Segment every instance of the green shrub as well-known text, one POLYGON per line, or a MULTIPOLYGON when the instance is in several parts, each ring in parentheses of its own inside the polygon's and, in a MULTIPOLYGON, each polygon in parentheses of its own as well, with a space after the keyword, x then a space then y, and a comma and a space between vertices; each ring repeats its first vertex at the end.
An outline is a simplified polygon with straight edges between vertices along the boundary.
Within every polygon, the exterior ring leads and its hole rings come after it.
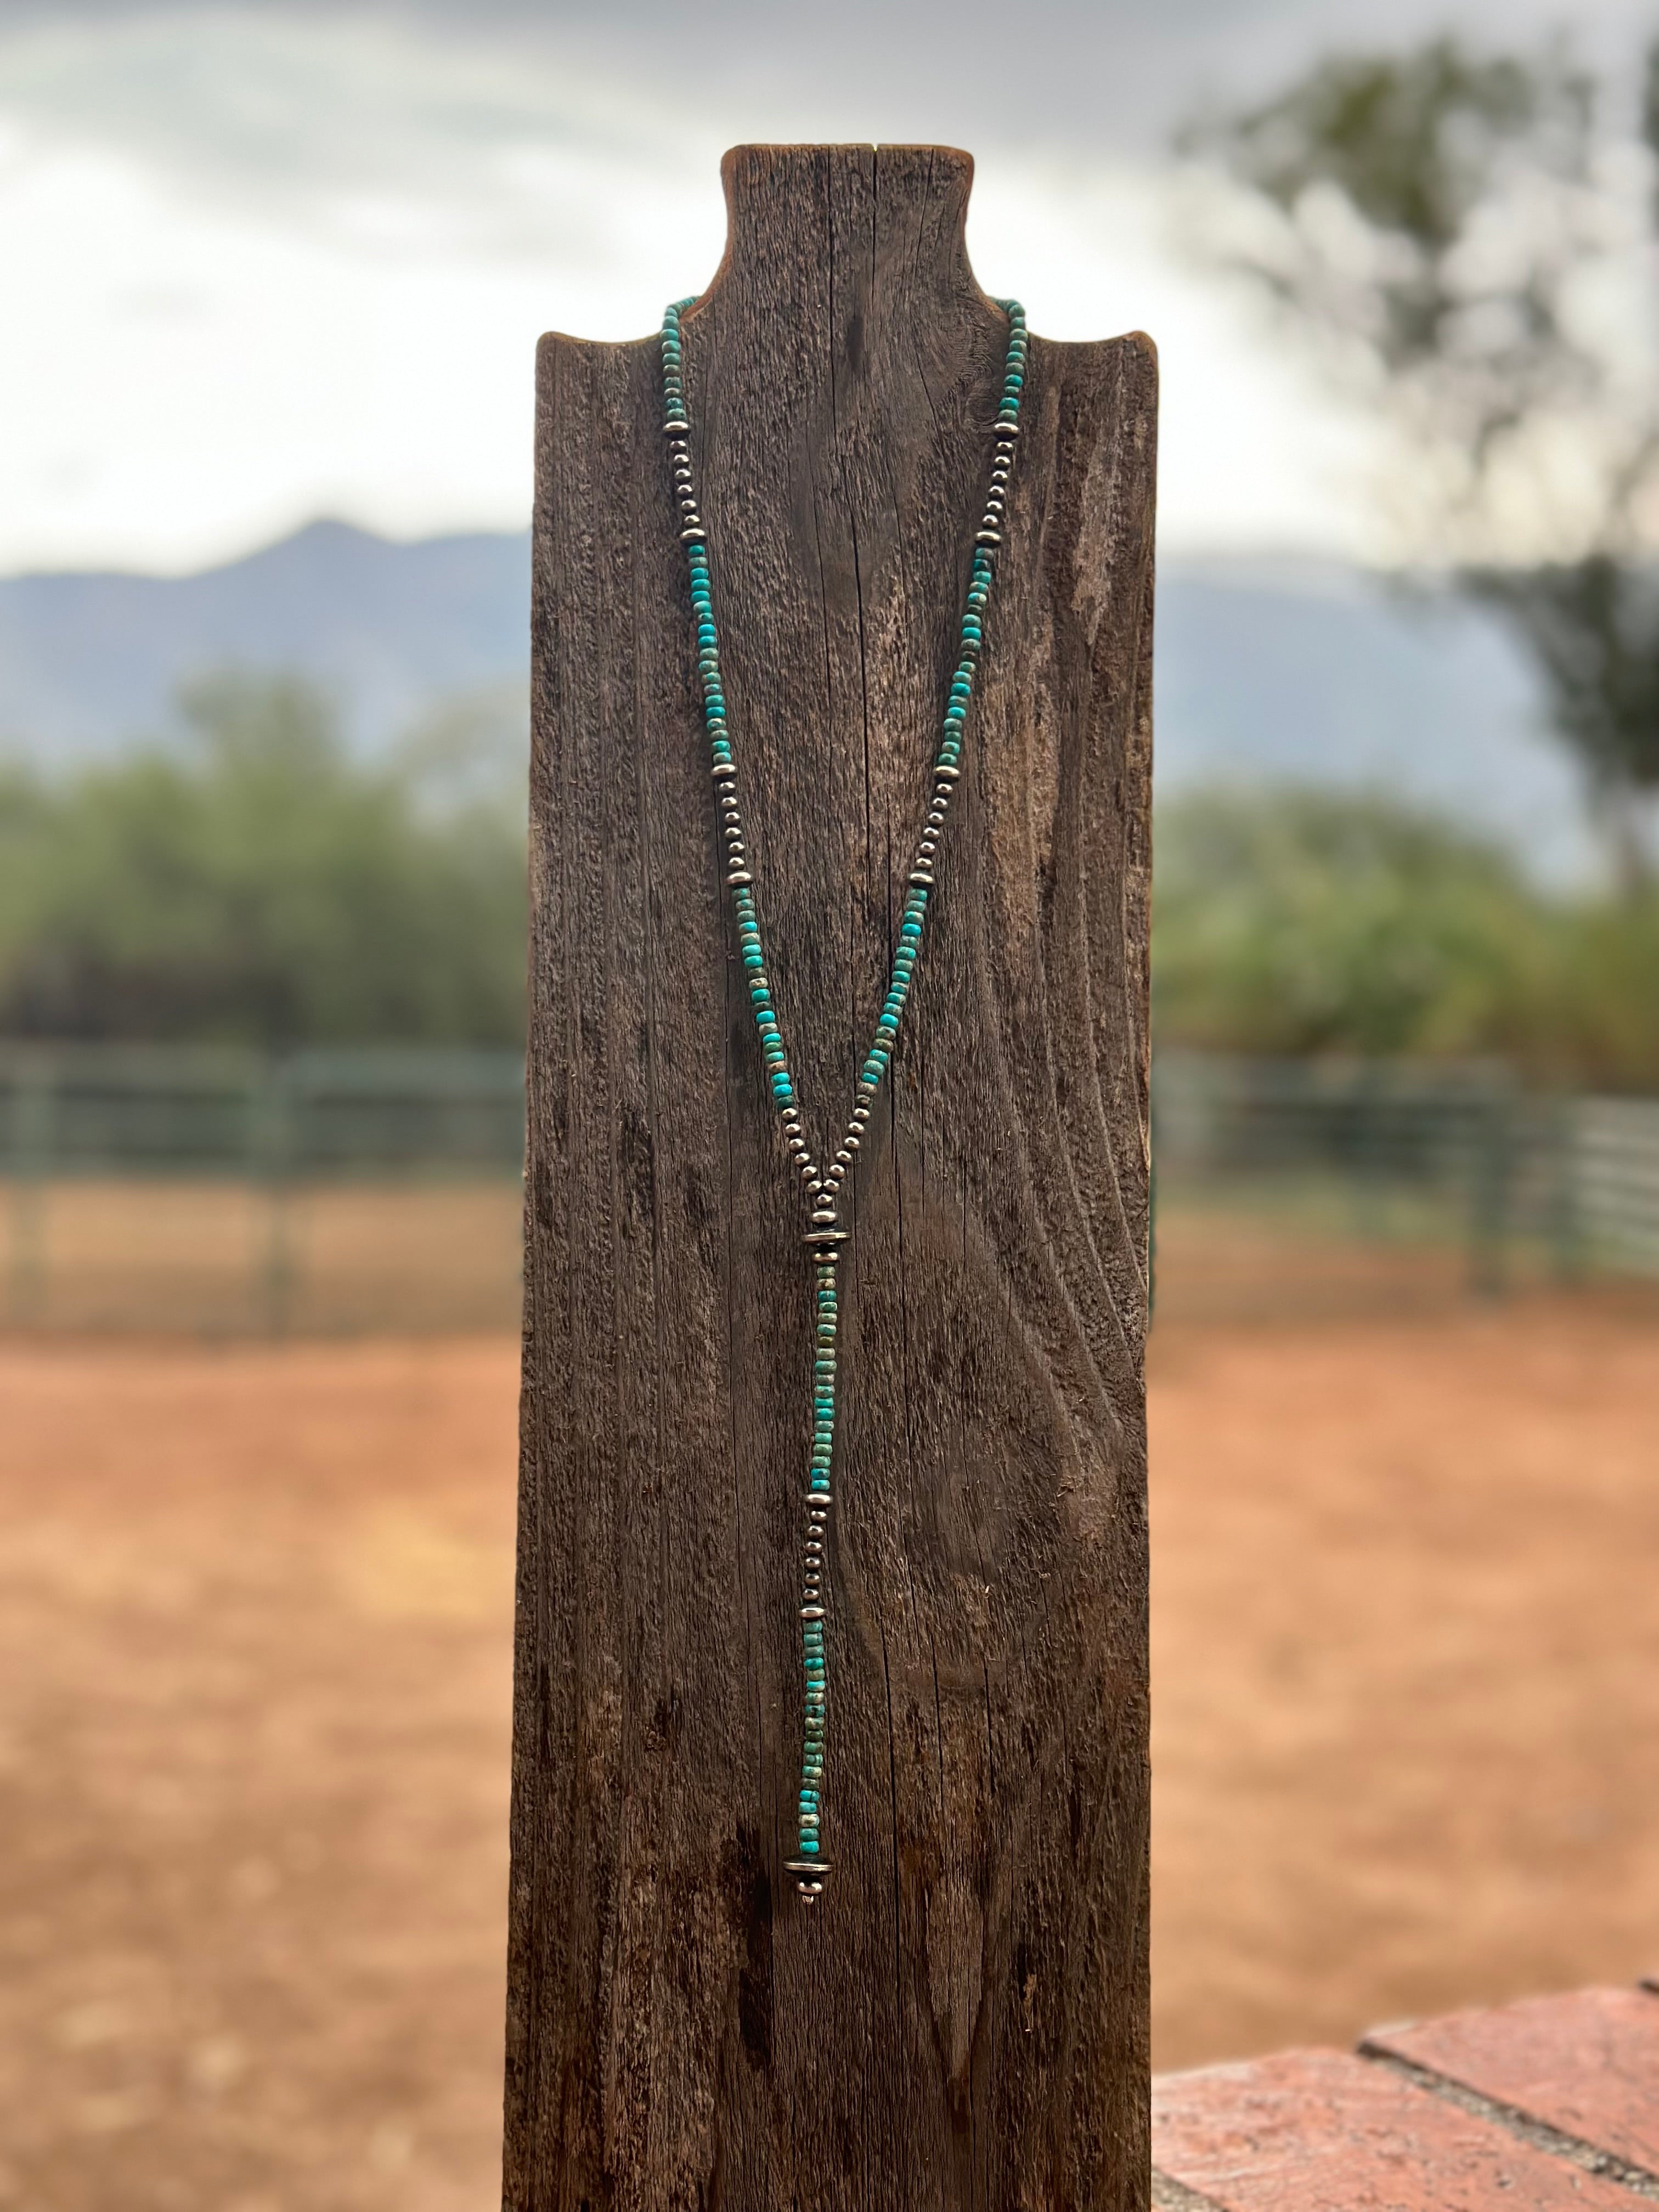
POLYGON ((192 740, 185 750, 145 750, 54 784, 15 769, 0 785, 0 1025, 11 1034, 241 1041, 276 1048, 312 1042, 513 1042, 523 1035, 525 880, 522 826, 504 809, 480 804, 435 817, 404 769, 358 764, 346 751, 325 701, 298 681, 222 678, 193 689, 184 702, 192 740))
POLYGON ((1284 787, 1194 792, 1160 807, 1156 830, 1153 966, 1156 1035, 1168 1043, 1291 1055, 1329 1052, 1448 1059, 1498 1054, 1539 1079, 1615 1087, 1659 1087, 1659 905, 1653 898, 1553 900, 1535 890, 1501 851, 1425 813, 1384 798, 1284 787))

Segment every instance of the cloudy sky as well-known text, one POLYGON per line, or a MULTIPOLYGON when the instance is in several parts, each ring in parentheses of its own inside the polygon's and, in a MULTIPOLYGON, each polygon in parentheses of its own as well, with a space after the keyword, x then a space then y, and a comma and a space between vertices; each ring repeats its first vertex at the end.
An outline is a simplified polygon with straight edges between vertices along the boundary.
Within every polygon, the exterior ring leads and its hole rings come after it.
MULTIPOLYGON (((635 337, 713 271, 721 242, 719 152, 744 138, 936 139, 969 146, 979 165, 969 241, 981 283, 1022 296, 1040 332, 1092 337, 1139 325, 1159 339, 1164 372, 1163 543, 1172 550, 1367 549, 1355 483, 1366 456, 1366 426, 1340 415, 1245 302, 1200 272, 1185 242, 1186 201, 1165 151, 1171 127, 1195 109, 1265 92, 1324 50, 1376 43, 1378 11, 1350 0, 684 0, 253 6, 0 3, 0 570, 106 564, 181 571, 246 550, 319 514, 338 514, 393 534, 520 525, 527 515, 530 352, 542 328, 635 337)), ((1632 53, 1648 11, 1626 0, 1393 0, 1390 40, 1455 27, 1477 41, 1542 36, 1567 13, 1581 48, 1608 63, 1632 53)))

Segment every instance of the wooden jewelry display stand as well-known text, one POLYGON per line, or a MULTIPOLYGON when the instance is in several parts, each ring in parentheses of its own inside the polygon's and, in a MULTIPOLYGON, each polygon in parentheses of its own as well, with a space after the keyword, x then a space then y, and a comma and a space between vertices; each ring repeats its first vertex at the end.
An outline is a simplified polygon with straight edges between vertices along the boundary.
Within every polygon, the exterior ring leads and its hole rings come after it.
MULTIPOLYGON (((534 537, 532 1012, 505 2193, 510 2211, 1139 2212, 1147 2200, 1146 1595, 1144 1384, 1149 1176, 1147 994, 1155 356, 1145 338, 1031 346, 996 595, 914 996, 851 1182, 827 1639, 831 1660, 824 1895, 807 1910, 790 1881, 801 1725, 796 1578, 812 1339, 800 1201, 775 1128, 723 884, 653 339, 611 345, 551 336, 539 349, 534 537)), ((686 374, 732 738, 750 796, 753 878, 806 1124, 817 1144, 843 1119, 884 988, 984 492, 1007 321, 976 287, 963 244, 971 161, 945 148, 745 147, 725 158, 730 242, 709 291, 683 319, 686 374)))

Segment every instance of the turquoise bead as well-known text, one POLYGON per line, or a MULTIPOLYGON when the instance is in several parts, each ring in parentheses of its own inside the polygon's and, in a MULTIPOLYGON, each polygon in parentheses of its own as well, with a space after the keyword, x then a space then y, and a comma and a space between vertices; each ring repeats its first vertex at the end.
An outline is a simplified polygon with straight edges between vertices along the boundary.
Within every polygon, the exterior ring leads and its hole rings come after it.
MULTIPOLYGON (((837 1370, 837 1272, 833 1261, 817 1262, 809 1495, 828 1499, 831 1491, 837 1370)), ((996 568, 994 548, 974 546, 960 628, 959 656, 948 684, 934 766, 958 768, 979 658, 983 651, 983 620, 996 568)), ((711 760, 718 769, 733 764, 707 544, 695 539, 685 544, 694 649, 711 760)), ((803 1856, 817 1856, 826 1729, 827 1659, 823 1622, 801 1624, 805 1698, 797 1834, 803 1856)), ((751 886, 732 886, 740 958, 755 1017, 758 1044, 775 1104, 793 1119, 794 1093, 764 962, 763 939, 751 886)), ((926 884, 908 886, 884 997, 859 1079, 867 1095, 879 1087, 890 1067, 915 968, 929 894, 926 884)), ((1009 327, 998 422, 1018 426, 1028 346, 1024 314, 1017 301, 1002 301, 1009 327)), ((665 422, 685 418, 680 313, 695 303, 695 295, 664 311, 660 362, 665 422)))

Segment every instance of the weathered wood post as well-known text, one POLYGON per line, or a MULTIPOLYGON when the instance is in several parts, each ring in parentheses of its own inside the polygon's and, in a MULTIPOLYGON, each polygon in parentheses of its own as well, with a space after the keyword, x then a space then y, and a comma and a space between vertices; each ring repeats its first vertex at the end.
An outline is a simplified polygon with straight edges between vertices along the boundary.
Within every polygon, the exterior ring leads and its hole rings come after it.
MULTIPOLYGON (((1147 1216, 1147 891, 1155 362, 1145 339, 1032 346, 1011 514, 961 788, 906 1028, 858 1165, 844 1298, 832 1597, 831 1882, 810 1909, 788 1880, 800 1724, 796 1557, 812 1351, 801 1214, 768 1102, 720 874, 653 342, 604 345, 552 336, 539 351, 534 574, 532 1007, 505 2187, 512 2212, 1142 2207, 1146 2202, 1147 1783, 1143 1367, 1147 1216)), ((730 245, 711 289, 684 320, 686 368, 733 734, 745 777, 755 880, 803 1104, 815 1143, 844 1115, 881 1000, 981 500, 1006 323, 975 283, 963 244, 971 161, 941 148, 741 148, 726 157, 730 245)))

